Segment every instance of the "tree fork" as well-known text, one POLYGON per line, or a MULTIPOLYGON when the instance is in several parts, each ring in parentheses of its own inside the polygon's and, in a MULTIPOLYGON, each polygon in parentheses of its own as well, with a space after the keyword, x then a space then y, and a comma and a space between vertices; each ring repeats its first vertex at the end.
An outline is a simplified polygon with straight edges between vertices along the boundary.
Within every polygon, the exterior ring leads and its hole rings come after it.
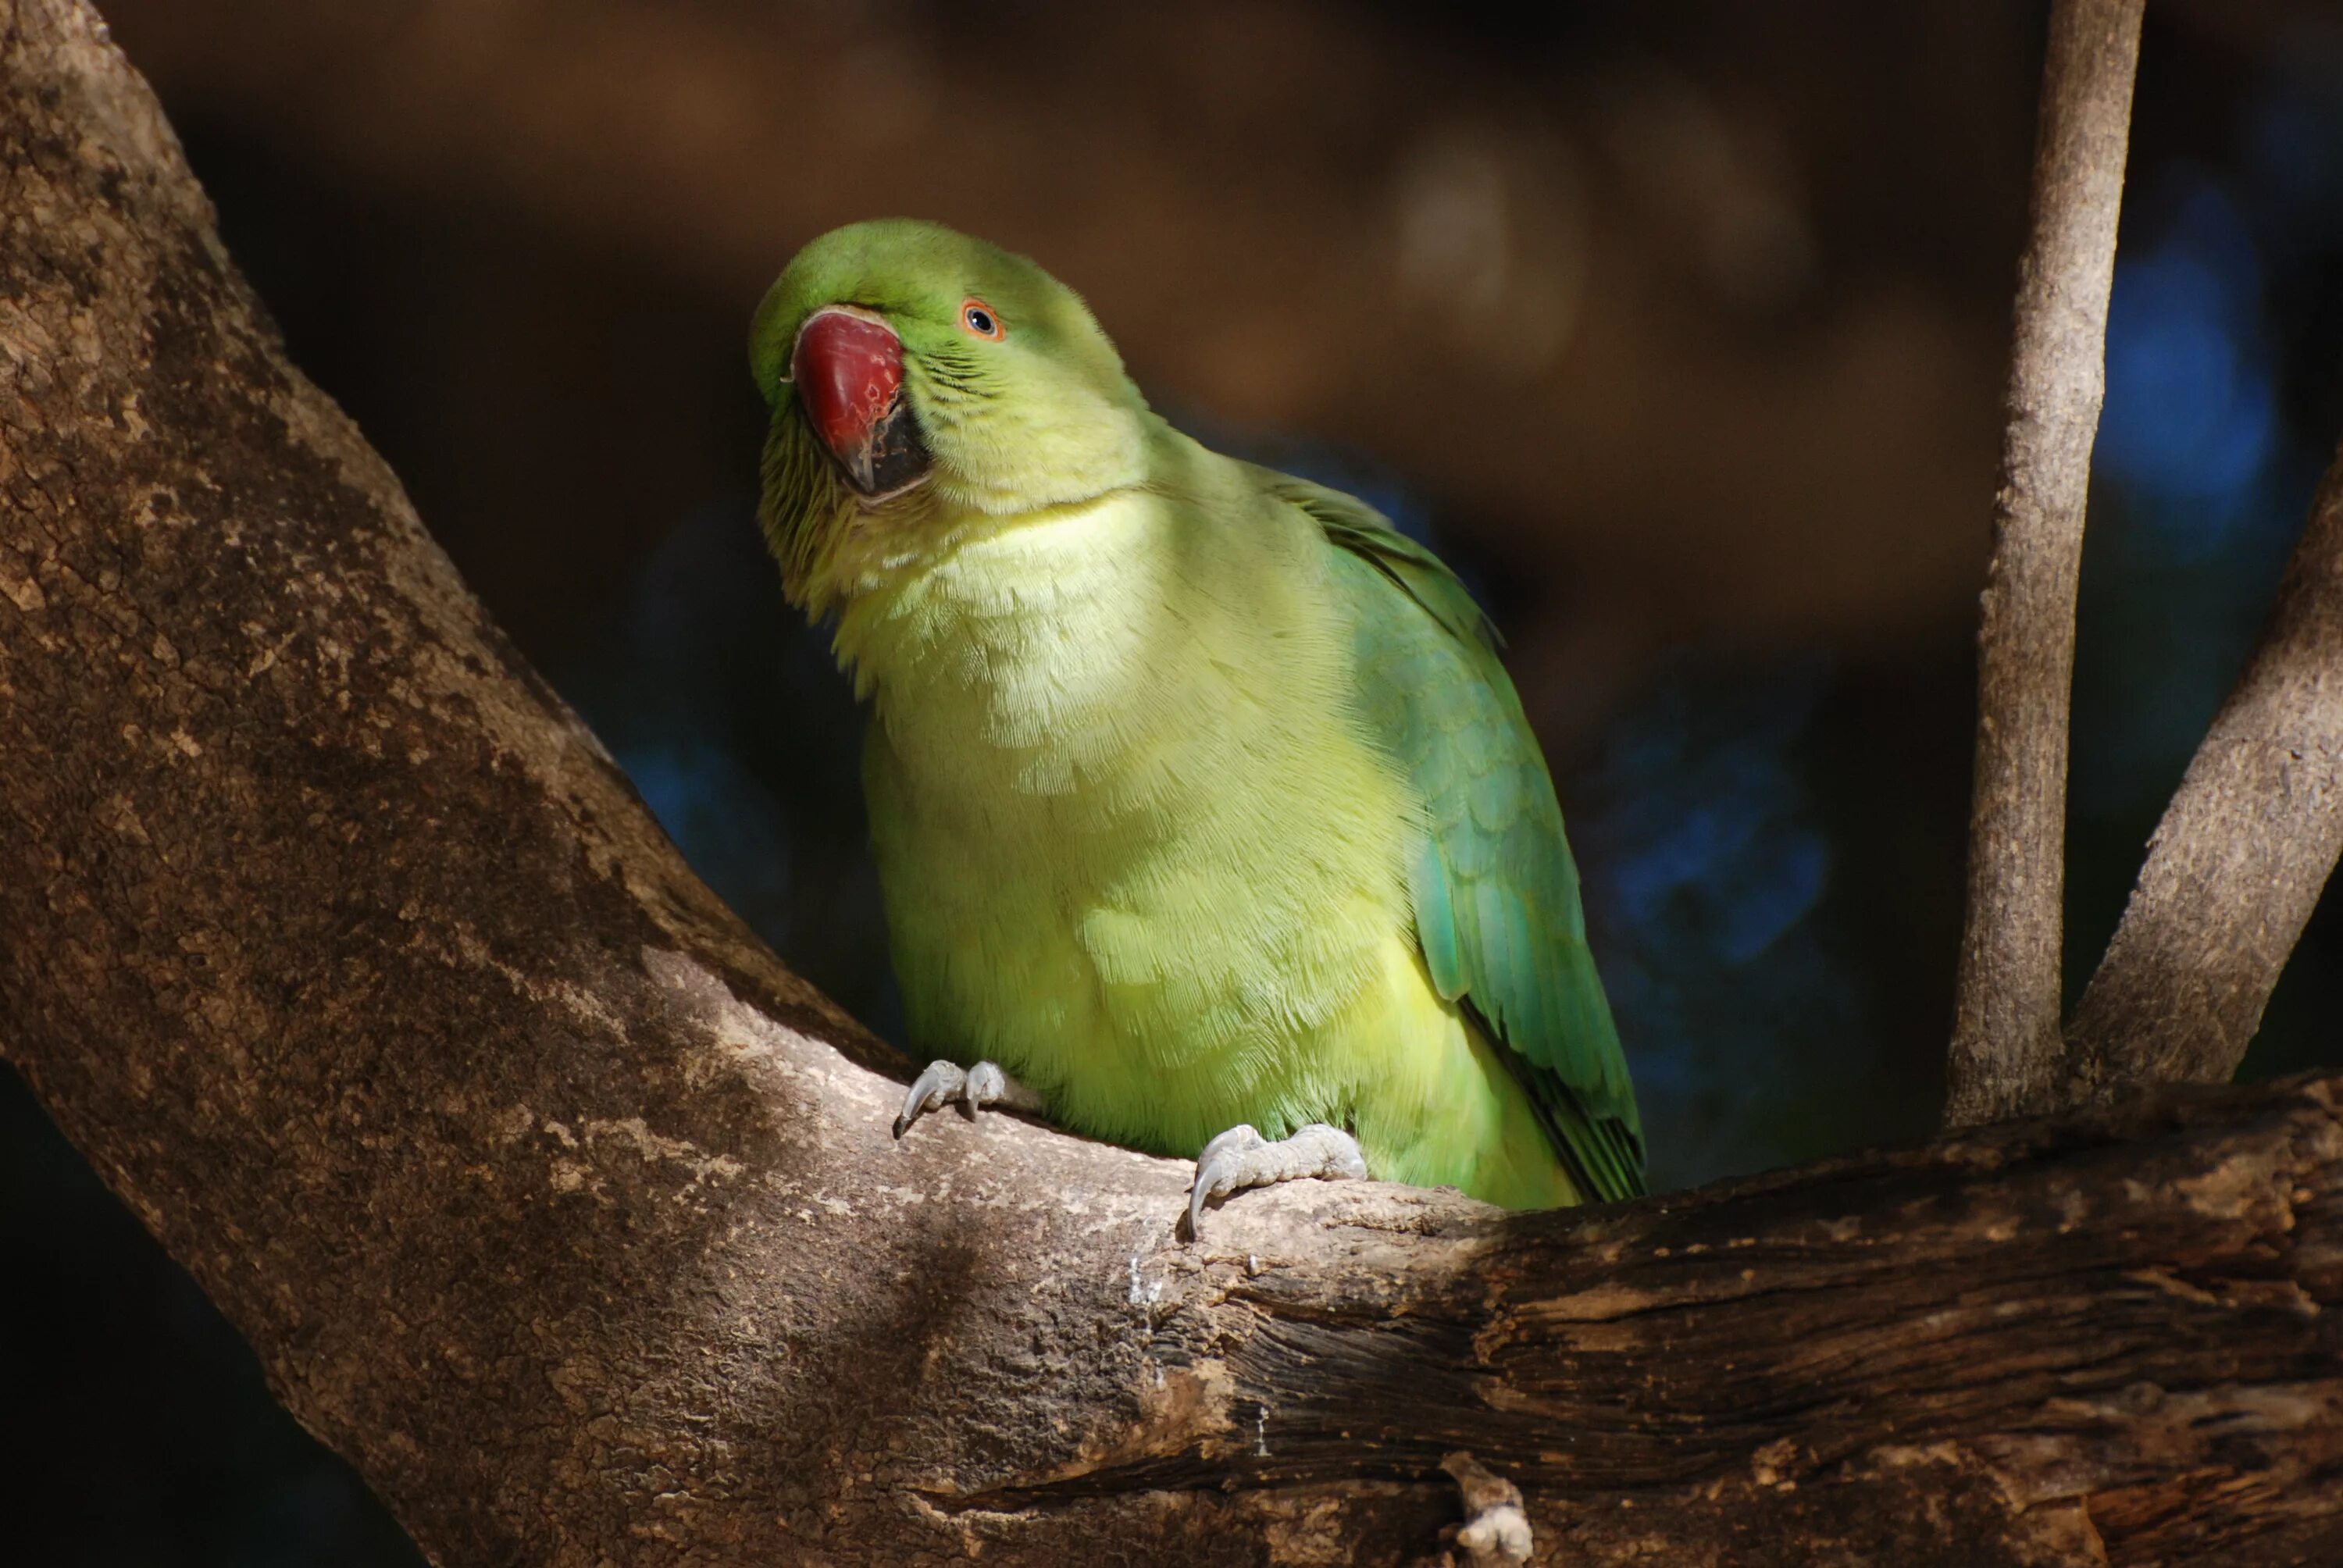
POLYGON ((2236 1072, 2343 847, 2343 447, 2328 467, 2256 649, 2196 753, 2158 827, 2118 929, 2065 1030, 2059 1030, 2065 792, 2075 606, 2089 462, 2103 379, 2104 335, 2139 23, 2137 0, 2063 0, 2053 9, 2035 178, 2032 237, 2022 263, 2004 473, 1980 645, 1980 715, 1966 932, 1946 1120, 1954 1126, 2109 1098, 2162 1082, 2226 1081, 2236 1072))
POLYGON ((1246 1194, 1216 1213, 1200 1247, 1173 1242, 1185 1169, 995 1116, 890 1141, 889 1054, 778 963, 689 874, 602 751, 489 624, 355 428, 284 359, 222 251, 167 126, 83 0, 0 3, 0 1049, 79 1147, 249 1340, 291 1412, 355 1463, 430 1553, 462 1563, 909 1561, 1400 1563, 1426 1553, 1458 1504, 1441 1462, 1459 1448, 1520 1486, 1547 1562, 1704 1563, 2297 1562, 2342 1551, 2343 1078, 2147 1101, 1594 1211, 1508 1216, 1449 1194, 1356 1182, 1246 1194))

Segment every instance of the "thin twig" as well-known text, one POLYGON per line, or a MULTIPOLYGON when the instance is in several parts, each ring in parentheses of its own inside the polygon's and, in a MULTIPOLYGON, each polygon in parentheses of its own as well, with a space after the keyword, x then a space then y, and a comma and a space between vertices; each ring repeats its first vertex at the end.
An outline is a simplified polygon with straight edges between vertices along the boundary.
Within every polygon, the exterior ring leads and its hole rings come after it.
POLYGON ((2104 342, 2143 0, 2057 0, 2052 10, 2041 99, 2028 244, 2020 264, 2001 480, 1980 635, 1978 727, 1971 830, 1967 912, 1948 1072, 1947 1123, 1965 1126, 2055 1102, 2059 1063, 2064 826, 2075 617, 2089 464, 2104 387, 2104 342))
POLYGON ((2343 850, 2343 447, 2338 447, 2279 590, 2271 618, 2244 675, 2225 702, 2166 811, 2117 932, 2079 1005, 2068 1038, 2087 1090, 2103 1095, 2130 1085, 2187 1080, 2227 1081, 2239 1065, 2283 968, 2343 850))

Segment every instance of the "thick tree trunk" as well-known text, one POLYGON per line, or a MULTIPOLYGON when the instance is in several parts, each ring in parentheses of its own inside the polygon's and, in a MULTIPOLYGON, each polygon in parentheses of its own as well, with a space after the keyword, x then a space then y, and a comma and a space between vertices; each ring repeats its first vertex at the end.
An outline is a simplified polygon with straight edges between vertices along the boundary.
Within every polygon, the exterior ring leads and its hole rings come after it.
POLYGON ((1456 1504, 1439 1462, 1460 1447, 1523 1486, 1545 1561, 1692 1564, 2332 1562, 2343 1549, 2343 1079, 2128 1106, 2063 1127, 2022 1125, 1595 1213, 1505 1216, 1446 1193, 1319 1183, 1238 1198, 1192 1248, 1174 1243, 1182 1169, 998 1118, 940 1121, 894 1145, 884 1051, 781 968, 686 870, 603 753, 488 625, 355 429, 284 360, 211 233, 207 211, 152 102, 79 0, 0 0, 0 1046, 83 1151, 250 1339, 293 1412, 356 1462, 430 1553, 447 1563, 1003 1562, 1387 1563, 1428 1553, 1456 1504))

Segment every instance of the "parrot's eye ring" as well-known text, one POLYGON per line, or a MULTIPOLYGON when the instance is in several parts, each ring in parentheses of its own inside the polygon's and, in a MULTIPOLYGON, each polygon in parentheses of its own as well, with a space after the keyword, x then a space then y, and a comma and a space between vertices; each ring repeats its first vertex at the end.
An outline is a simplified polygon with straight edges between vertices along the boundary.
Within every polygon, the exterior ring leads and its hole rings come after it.
POLYGON ((971 297, 964 300, 960 309, 960 324, 964 330, 976 337, 992 341, 999 341, 1006 337, 1006 327, 990 306, 980 299, 971 297))

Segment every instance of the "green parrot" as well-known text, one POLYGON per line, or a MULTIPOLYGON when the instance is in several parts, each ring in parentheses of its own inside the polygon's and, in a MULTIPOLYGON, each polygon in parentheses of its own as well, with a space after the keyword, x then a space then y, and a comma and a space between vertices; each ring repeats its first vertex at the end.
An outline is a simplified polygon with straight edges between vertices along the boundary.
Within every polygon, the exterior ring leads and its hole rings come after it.
POLYGON ((1551 780, 1482 611, 1439 558, 1352 496, 1209 451, 1153 414, 1081 299, 1031 261, 938 225, 894 219, 844 226, 807 245, 765 296, 751 329, 752 373, 770 407, 760 518, 790 602, 832 628, 836 655, 872 711, 862 763, 870 821, 910 1042, 939 1059, 912 1085, 894 1133, 947 1104, 1036 1109, 1069 1130, 1198 1162, 1189 1216, 1235 1190, 1299 1177, 1359 1176, 1443 1186, 1516 1209, 1624 1199, 1644 1191, 1643 1140, 1628 1070, 1585 937, 1578 879, 1551 780))

